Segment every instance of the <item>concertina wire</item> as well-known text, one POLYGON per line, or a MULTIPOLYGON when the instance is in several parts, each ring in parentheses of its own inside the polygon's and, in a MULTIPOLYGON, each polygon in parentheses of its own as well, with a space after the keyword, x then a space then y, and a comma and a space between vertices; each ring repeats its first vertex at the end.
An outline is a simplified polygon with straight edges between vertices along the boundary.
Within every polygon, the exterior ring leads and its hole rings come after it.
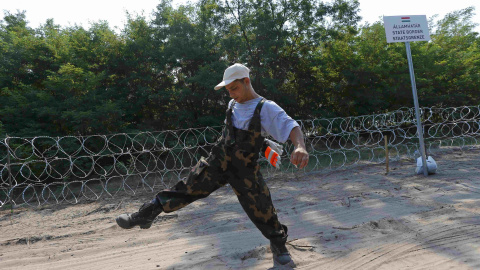
MULTIPOLYGON (((31 138, 17 137, 7 137, 0 140, 0 209, 8 204, 18 205, 39 206, 47 204, 72 203, 97 200, 103 197, 113 197, 122 194, 136 195, 141 192, 154 192, 171 186, 184 177, 202 156, 207 156, 211 148, 221 135, 223 126, 160 131, 156 132, 122 133, 107 135, 73 136, 56 137, 40 136, 31 138)), ((272 168, 264 157, 258 159, 266 179, 284 174, 307 173, 315 173, 327 170, 335 170, 363 163, 382 163, 386 161, 385 142, 387 143, 389 160, 398 160, 402 158, 416 158, 419 146, 414 108, 402 108, 392 112, 354 117, 297 120, 305 135, 305 142, 310 155, 309 166, 299 171, 288 160, 294 148, 289 141, 283 145, 282 164, 280 169, 272 168)), ((480 128, 480 105, 448 108, 421 108, 420 112, 425 143, 426 153, 432 155, 441 148, 454 146, 464 149, 476 146, 480 128)))

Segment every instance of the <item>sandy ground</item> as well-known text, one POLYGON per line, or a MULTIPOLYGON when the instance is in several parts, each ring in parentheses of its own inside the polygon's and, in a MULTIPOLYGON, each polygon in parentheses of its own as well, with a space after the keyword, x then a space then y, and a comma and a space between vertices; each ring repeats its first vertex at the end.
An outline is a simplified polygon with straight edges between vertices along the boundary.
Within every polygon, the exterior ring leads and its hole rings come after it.
MULTIPOLYGON (((308 175, 293 175, 268 181, 281 222, 289 226, 289 241, 287 245, 298 269, 480 269, 480 150, 463 151, 451 149, 434 156, 439 168, 437 174, 426 177, 414 174, 414 160, 401 160, 390 164, 390 173, 386 176, 384 164, 359 165, 340 170, 308 175)), ((121 230, 113 219, 121 213, 134 211, 145 201, 151 198, 152 194, 101 200, 93 203, 73 205, 48 205, 40 209, 16 208, 12 216, 10 209, 0 211, 0 269, 277 269, 273 262, 268 242, 247 218, 229 186, 175 213, 161 215, 150 229, 121 230)))

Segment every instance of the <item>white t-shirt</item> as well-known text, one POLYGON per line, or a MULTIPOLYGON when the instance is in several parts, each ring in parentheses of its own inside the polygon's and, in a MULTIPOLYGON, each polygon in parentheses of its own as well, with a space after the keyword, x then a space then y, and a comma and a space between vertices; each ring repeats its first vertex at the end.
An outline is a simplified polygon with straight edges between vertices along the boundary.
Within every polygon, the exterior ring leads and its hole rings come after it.
MULTIPOLYGON (((271 135, 275 140, 281 143, 285 143, 288 140, 291 130, 299 125, 296 121, 286 114, 284 110, 274 102, 269 100, 266 100, 263 105, 260 115, 262 129, 261 131, 263 136, 271 135)), ((248 130, 250 121, 254 114, 255 109, 258 103, 263 97, 259 97, 242 103, 235 102, 232 112, 232 122, 234 127, 244 130, 248 130)), ((232 99, 228 105, 229 109, 234 100, 232 99)))

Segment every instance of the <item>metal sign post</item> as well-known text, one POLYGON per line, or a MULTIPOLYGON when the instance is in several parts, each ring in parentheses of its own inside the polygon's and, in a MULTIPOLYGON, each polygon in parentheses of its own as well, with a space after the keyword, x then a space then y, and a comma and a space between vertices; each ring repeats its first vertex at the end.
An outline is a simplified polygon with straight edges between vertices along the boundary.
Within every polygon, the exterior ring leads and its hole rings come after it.
POLYGON ((423 130, 420 115, 420 111, 416 86, 410 46, 410 41, 428 41, 430 38, 426 15, 413 15, 411 16, 384 16, 384 24, 387 41, 387 43, 401 42, 405 42, 408 61, 410 75, 413 95, 416 116, 417 132, 419 140, 423 171, 424 175, 428 176, 426 157, 423 134, 423 130))
POLYGON ((419 105, 417 92, 415 80, 413 64, 412 59, 410 46, 410 42, 405 42, 407 54, 410 75, 413 95, 415 110, 417 126, 417 131, 419 139, 421 158, 422 156, 422 164, 424 175, 426 176, 428 175, 426 159, 426 155, 425 151, 423 135, 423 130, 421 122, 420 115, 419 105))

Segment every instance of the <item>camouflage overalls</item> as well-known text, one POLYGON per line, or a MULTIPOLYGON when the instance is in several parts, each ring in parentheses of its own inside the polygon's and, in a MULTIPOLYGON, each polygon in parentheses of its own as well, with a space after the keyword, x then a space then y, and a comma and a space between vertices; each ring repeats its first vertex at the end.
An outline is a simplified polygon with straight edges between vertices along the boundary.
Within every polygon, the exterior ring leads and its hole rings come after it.
POLYGON ((206 159, 202 157, 189 174, 185 182, 180 180, 171 190, 163 190, 156 195, 166 213, 175 211, 182 208, 196 200, 207 197, 214 191, 228 183, 234 190, 242 207, 252 221, 267 239, 286 238, 287 228, 278 221, 277 214, 272 202, 269 190, 260 172, 260 167, 257 162, 264 138, 261 134, 260 112, 265 100, 263 98, 258 104, 249 125, 249 130, 241 130, 232 126, 232 110, 234 102, 226 114, 226 126, 222 137, 212 150, 206 159))

